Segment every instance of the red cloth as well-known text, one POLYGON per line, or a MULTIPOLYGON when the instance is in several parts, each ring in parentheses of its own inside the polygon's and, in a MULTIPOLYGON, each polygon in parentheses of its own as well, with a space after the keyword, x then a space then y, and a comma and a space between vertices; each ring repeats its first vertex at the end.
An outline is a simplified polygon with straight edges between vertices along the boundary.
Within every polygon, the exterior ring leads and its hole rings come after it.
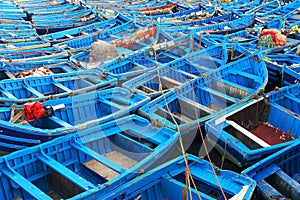
POLYGON ((25 118, 28 121, 37 119, 41 118, 44 114, 45 113, 45 109, 44 109, 42 104, 39 102, 32 102, 24 104, 25 118))

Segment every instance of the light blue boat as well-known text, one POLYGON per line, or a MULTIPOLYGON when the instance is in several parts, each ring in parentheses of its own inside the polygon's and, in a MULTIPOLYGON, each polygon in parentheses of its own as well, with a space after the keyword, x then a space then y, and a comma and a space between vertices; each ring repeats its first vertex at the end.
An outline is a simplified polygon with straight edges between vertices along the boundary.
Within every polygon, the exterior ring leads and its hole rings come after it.
POLYGON ((150 124, 147 120, 135 115, 131 115, 124 118, 119 119, 69 135, 61 137, 46 143, 19 151, 0 158, 1 173, 0 178, 0 198, 4 200, 9 200, 13 198, 46 200, 55 199, 82 199, 86 196, 108 188, 112 189, 117 188, 135 177, 139 174, 150 169, 158 163, 163 162, 167 160, 172 148, 178 140, 178 133, 166 128, 158 128, 150 124), (26 160, 20 164, 19 160, 26 160))
POLYGON ((70 97, 76 95, 85 93, 96 90, 105 88, 109 88, 115 86, 117 79, 112 77, 108 75, 103 75, 98 71, 92 70, 87 71, 77 72, 40 76, 32 76, 25 78, 12 79, 4 80, 0 81, 0 106, 10 106, 13 104, 23 104, 27 102, 34 101, 44 101, 53 99, 57 99, 65 97, 70 97))
POLYGON ((260 53, 247 56, 203 74, 196 79, 186 83, 178 88, 171 90, 164 95, 157 98, 139 109, 139 114, 159 124, 159 125, 169 127, 175 130, 180 129, 181 134, 187 137, 187 141, 192 139, 189 135, 203 125, 207 120, 233 109, 237 108, 237 106, 254 97, 258 94, 262 93, 267 83, 267 69, 260 53))
POLYGON ((107 193, 109 187, 102 191, 84 196, 82 197, 89 200, 93 199, 114 200, 124 199, 131 200, 139 198, 145 200, 178 199, 224 200, 225 199, 250 200, 256 186, 255 181, 247 177, 228 170, 222 170, 214 166, 207 161, 192 155, 187 155, 186 161, 183 155, 152 170, 113 190, 107 193), (189 187, 186 185, 187 169, 192 177, 189 179, 191 186, 189 187))
POLYGON ((150 101, 148 98, 139 94, 132 94, 127 90, 118 87, 110 89, 96 91, 89 93, 72 96, 54 100, 49 100, 41 103, 46 113, 48 107, 53 108, 52 115, 41 115, 43 116, 34 120, 26 118, 26 112, 24 106, 4 107, 0 108, 0 114, 1 138, 7 138, 0 148, 3 151, 11 151, 23 148, 25 147, 27 142, 32 146, 33 141, 45 142, 59 136, 73 132, 77 130, 81 130, 116 119, 122 116, 130 114, 134 112, 140 107, 150 101), (15 147, 13 142, 11 146, 5 144, 12 143, 8 141, 21 140, 25 139, 15 147), (18 113, 23 113, 24 110, 25 114, 18 115, 18 113))
POLYGON ((51 60, 39 60, 23 62, 8 63, 4 63, 0 62, 0 80, 9 79, 13 79, 20 78, 22 73, 31 70, 42 68, 49 70, 49 74, 54 74, 69 73, 80 70, 82 69, 77 65, 66 59, 53 59, 51 60))
MULTIPOLYGON (((143 74, 128 81, 122 84, 123 87, 128 89, 133 92, 137 92, 150 97, 155 98, 173 88, 181 86, 187 82, 197 78, 203 74, 215 69, 227 63, 227 57, 228 53, 225 45, 216 45, 205 49, 192 52, 181 58, 173 57, 175 60, 164 65, 158 68, 148 72, 143 73, 143 74), (160 87, 162 87, 162 91, 160 91, 160 87), (161 80, 161 85, 159 84, 161 80)), ((167 51, 164 57, 172 55, 167 51)))

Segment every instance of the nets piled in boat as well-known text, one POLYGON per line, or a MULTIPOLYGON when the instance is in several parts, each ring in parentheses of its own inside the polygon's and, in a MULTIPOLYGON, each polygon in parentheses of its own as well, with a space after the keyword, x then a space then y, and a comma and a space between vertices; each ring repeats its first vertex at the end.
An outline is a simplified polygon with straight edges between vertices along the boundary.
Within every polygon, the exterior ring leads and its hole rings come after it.
POLYGON ((112 41, 112 44, 114 44, 119 47, 127 48, 134 45, 136 43, 147 40, 147 39, 152 38, 156 35, 157 28, 156 26, 152 26, 152 27, 144 29, 140 29, 135 33, 131 35, 127 36, 126 36, 120 40, 118 40, 112 41))
POLYGON ((89 55, 88 62, 93 63, 91 62, 96 62, 103 61, 119 56, 116 46, 101 40, 98 40, 91 45, 91 50, 89 55))
POLYGON ((47 68, 43 67, 38 67, 40 68, 35 68, 30 70, 26 70, 20 73, 17 77, 19 78, 23 78, 33 76, 45 76, 50 75, 51 71, 47 68))
POLYGON ((259 46, 263 46, 268 48, 272 48, 276 46, 275 45, 272 39, 271 35, 267 34, 269 35, 264 35, 259 38, 258 44, 259 46))
POLYGON ((286 36, 282 34, 281 33, 279 30, 273 29, 266 29, 262 31, 259 36, 259 45, 261 46, 265 46, 269 48, 272 48, 275 46, 285 46, 287 42, 286 40, 286 36), (271 39, 274 44, 274 46, 273 46, 269 38, 271 38, 271 39), (260 45, 261 42, 264 45, 260 45), (268 37, 263 37, 266 36, 267 36, 268 34, 268 37))

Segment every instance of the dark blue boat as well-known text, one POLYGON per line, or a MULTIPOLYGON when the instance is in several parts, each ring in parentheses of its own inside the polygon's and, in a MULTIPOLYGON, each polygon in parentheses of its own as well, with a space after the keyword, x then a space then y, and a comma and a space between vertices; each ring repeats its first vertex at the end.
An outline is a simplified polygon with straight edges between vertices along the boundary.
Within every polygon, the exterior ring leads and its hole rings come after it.
POLYGON ((252 166, 242 172, 245 175, 249 176, 257 182, 257 189, 255 193, 254 192, 255 199, 300 199, 300 188, 299 184, 300 178, 299 161, 300 143, 296 142, 291 145, 275 153, 252 166))
POLYGON ((84 197, 107 188, 114 189, 127 182, 141 173, 150 169, 158 163, 167 161, 172 148, 178 140, 178 133, 166 128, 158 128, 150 124, 147 120, 135 115, 133 115, 119 119, 69 135, 61 137, 52 141, 19 151, 0 158, 0 199, 5 200, 9 200, 17 198, 24 199, 37 199, 41 200, 60 199, 85 199, 84 197))
POLYGON ((293 84, 299 83, 300 81, 300 74, 299 76, 300 68, 300 60, 299 56, 293 55, 286 54, 282 55, 268 55, 266 59, 265 60, 268 70, 269 79, 268 86, 270 90, 274 89, 276 87, 281 87, 293 84))
POLYGON ((294 143, 299 137, 299 131, 300 121, 298 116, 299 114, 299 85, 291 85, 269 94, 268 98, 261 98, 258 100, 254 100, 247 102, 234 110, 230 112, 215 118, 206 123, 207 135, 211 143, 216 144, 219 150, 226 149, 227 158, 240 166, 249 166, 255 163, 269 155, 285 147, 294 143))

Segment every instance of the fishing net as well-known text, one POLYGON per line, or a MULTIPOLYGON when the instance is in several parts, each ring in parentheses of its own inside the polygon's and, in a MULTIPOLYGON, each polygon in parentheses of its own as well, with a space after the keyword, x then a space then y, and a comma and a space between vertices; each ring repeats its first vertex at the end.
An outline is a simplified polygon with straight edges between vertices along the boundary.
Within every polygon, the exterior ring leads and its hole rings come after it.
POLYGON ((272 48, 275 46, 285 46, 287 42, 286 40, 286 36, 282 34, 281 33, 279 30, 273 29, 266 29, 262 31, 259 36, 259 45, 261 46, 265 46, 269 48, 272 48), (273 45, 272 43, 273 41, 274 45, 273 47, 273 45))
POLYGON ((269 35, 265 35, 261 36, 258 42, 259 47, 260 46, 263 46, 268 48, 272 48, 276 46, 275 45, 272 39, 272 36, 268 34, 269 35))
POLYGON ((88 60, 91 63, 96 62, 103 61, 119 56, 116 46, 101 40, 98 40, 91 45, 91 49, 88 60))

